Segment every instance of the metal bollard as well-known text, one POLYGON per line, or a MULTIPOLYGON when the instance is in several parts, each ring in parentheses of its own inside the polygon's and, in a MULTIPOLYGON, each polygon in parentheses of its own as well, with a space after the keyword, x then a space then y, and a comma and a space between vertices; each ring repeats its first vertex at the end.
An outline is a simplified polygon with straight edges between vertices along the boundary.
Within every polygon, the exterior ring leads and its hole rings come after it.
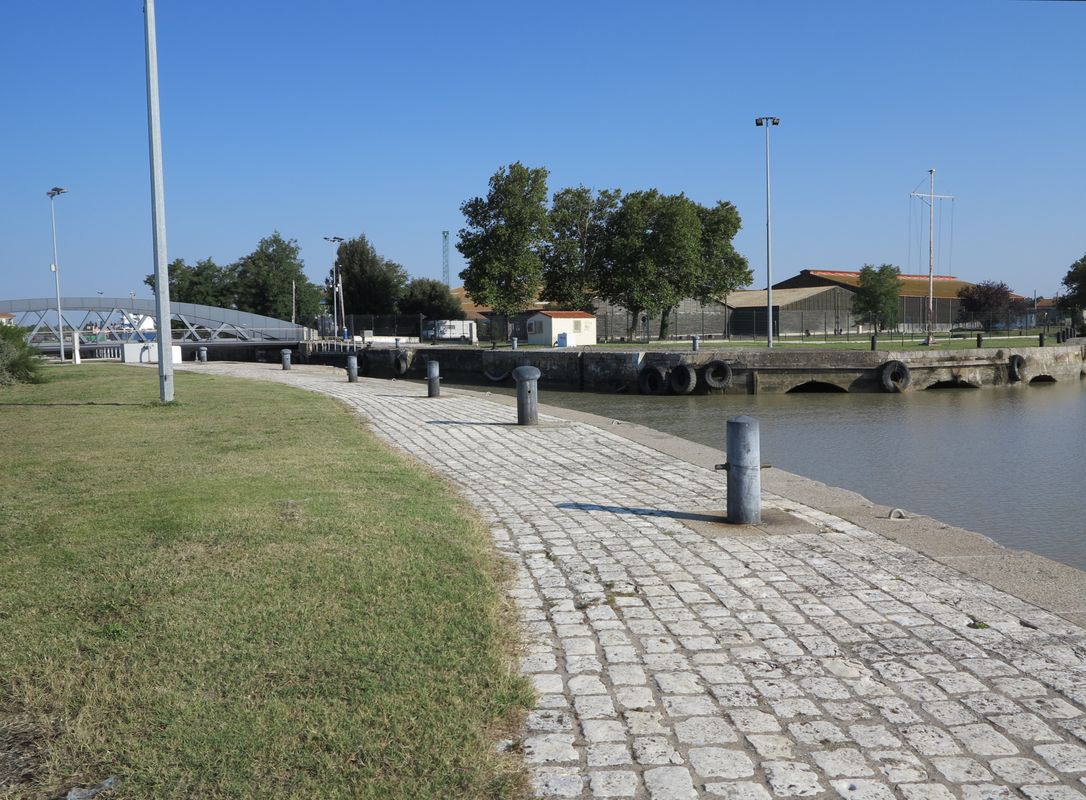
POLYGON ((200 363, 207 363, 208 358, 207 353, 207 346, 202 346, 198 348, 198 359, 200 363))
POLYGON ((976 345, 978 349, 983 347, 983 333, 978 333, 976 337, 976 345))
POLYGON ((282 369, 288 372, 291 368, 291 353, 290 349, 284 349, 281 350, 281 359, 282 369))
POLYGON ((1046 335, 1043 331, 1039 335, 1039 346, 1044 348, 1046 339, 1046 335))
POLYGON ((347 367, 348 381, 352 383, 357 382, 358 378, 358 366, 357 355, 353 354, 347 356, 347 367))
POLYGON ((1064 340, 1064 332, 1061 330, 1057 330, 1055 337, 1056 339, 1056 344, 1061 344, 1064 340))
POLYGON ((518 348, 518 338, 516 337, 511 337, 511 349, 513 350, 517 350, 518 348))
POLYGON ((692 352, 699 352, 700 348, 700 336, 694 335, 691 340, 692 344, 692 352))
POLYGON ((727 419, 726 469, 727 473, 727 522, 734 524, 753 524, 761 522, 760 489, 760 444, 759 423, 756 418, 744 415, 727 419))
POLYGON ((519 425, 533 425, 538 423, 538 381, 542 373, 537 367, 525 365, 514 369, 513 374, 517 387, 517 408, 519 425))
POLYGON ((440 372, 439 363, 435 360, 428 360, 427 366, 428 397, 433 398, 440 397, 440 372))
POLYGON ((396 339, 395 337, 395 347, 398 351, 401 347, 401 339, 397 337, 396 339))
POLYGON ((872 335, 870 340, 871 346, 871 351, 876 351, 877 347, 877 335, 872 335))

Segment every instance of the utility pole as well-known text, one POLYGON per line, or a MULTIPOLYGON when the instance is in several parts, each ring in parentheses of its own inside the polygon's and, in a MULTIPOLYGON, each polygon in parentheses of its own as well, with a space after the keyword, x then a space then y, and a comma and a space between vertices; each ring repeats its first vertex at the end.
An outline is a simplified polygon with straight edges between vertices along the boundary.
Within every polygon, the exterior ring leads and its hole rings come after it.
POLYGON ((770 127, 779 125, 781 118, 773 117, 760 117, 755 120, 756 126, 765 126, 765 134, 766 198, 767 218, 766 232, 767 264, 767 347, 772 350, 773 344, 773 315, 772 292, 771 220, 770 162, 770 127))
MULTIPOLYGON (((50 269, 54 273, 57 304, 58 336, 60 347, 60 361, 65 362, 65 352, 60 288, 55 215, 55 197, 68 191, 64 188, 55 186, 46 193, 50 200, 52 229, 53 261, 50 269)), ((78 347, 77 341, 72 347, 78 347)))
MULTIPOLYGON (((344 242, 344 238, 339 236, 325 236, 324 239, 336 247, 336 257, 333 263, 333 298, 334 338, 340 338, 339 319, 339 306, 338 301, 340 300, 341 288, 338 271, 338 248, 344 242)), ((347 323, 344 318, 344 325, 347 323)))
POLYGON ((159 356, 158 363, 161 403, 173 402, 174 397, 174 384, 172 356, 172 339, 163 178, 156 35, 154 0, 145 0, 145 32, 150 164, 152 191, 153 246, 155 273, 156 320, 159 356))
POLYGON ((442 232, 443 248, 443 280, 448 288, 450 285, 449 262, 449 231, 446 230, 442 232))

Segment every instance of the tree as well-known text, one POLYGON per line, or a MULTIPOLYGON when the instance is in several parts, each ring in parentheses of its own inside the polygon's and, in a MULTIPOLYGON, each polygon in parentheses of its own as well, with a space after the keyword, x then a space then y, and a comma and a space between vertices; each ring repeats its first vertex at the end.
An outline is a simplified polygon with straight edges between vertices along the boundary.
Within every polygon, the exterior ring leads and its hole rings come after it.
MULTIPOLYGON (((1062 282, 1069 292, 1060 302, 1061 307, 1072 312, 1086 308, 1086 254, 1071 265, 1062 282)), ((1083 318, 1078 317, 1078 322, 1083 318)))
MULTIPOLYGON (((343 287, 345 312, 352 314, 396 314, 408 280, 406 271, 401 265, 379 255, 363 233, 356 238, 342 242, 337 249, 335 267, 339 272, 343 287)), ((330 270, 325 286, 330 300, 333 271, 330 270)))
POLYGON ((900 268, 890 264, 883 264, 877 268, 866 263, 860 270, 859 284, 853 302, 853 310, 860 322, 873 325, 877 331, 895 327, 900 313, 900 268))
POLYGON ((746 260, 734 248, 732 241, 741 226, 739 214, 731 203, 721 201, 711 207, 702 206, 684 195, 662 195, 654 189, 624 196, 618 208, 608 216, 598 281, 601 296, 631 311, 633 325, 643 312, 660 315, 660 338, 667 337, 671 310, 683 299, 692 297, 704 303, 712 302, 750 282, 752 275, 746 260))
POLYGON ((0 388, 16 383, 39 383, 45 381, 42 372, 42 359, 38 350, 27 342, 26 337, 28 333, 27 329, 10 325, 0 324, 0 388))
POLYGON ((701 260, 698 273, 694 278, 693 297, 703 303, 715 302, 754 280, 747 260, 736 251, 732 243, 741 226, 741 219, 733 204, 721 201, 711 208, 698 205, 697 210, 701 227, 701 260))
POLYGON ((298 316, 305 317, 316 316, 319 310, 320 291, 304 274, 304 266, 299 256, 299 249, 295 240, 286 240, 276 231, 270 236, 261 239, 256 250, 238 260, 233 267, 238 310, 289 320, 292 316, 292 289, 296 287, 298 316))
MULTIPOLYGON (((176 259, 169 264, 168 269, 171 301, 229 308, 236 304, 236 278, 231 267, 220 267, 210 257, 197 262, 195 266, 190 267, 183 259, 176 259)), ((156 277, 153 273, 145 277, 144 283, 154 290, 156 285, 156 277)))
POLYGON ((989 330, 994 316, 1005 314, 1012 306, 1012 295, 1009 287, 1004 282, 984 281, 977 284, 962 287, 958 292, 959 304, 959 319, 978 319, 985 331, 989 330))
POLYGON ((476 303, 490 306, 500 315, 511 315, 527 308, 538 298, 542 285, 543 268, 540 253, 548 233, 547 193, 546 182, 548 171, 544 168, 529 168, 518 162, 500 169, 490 178, 487 198, 474 197, 460 206, 468 226, 459 231, 457 248, 469 264, 460 274, 466 291, 476 303))
POLYGON ((400 302, 400 311, 404 314, 420 314, 429 319, 442 320, 458 320, 466 318, 464 312, 459 302, 450 292, 445 283, 434 279, 416 278, 409 283, 400 302))
POLYGON ((622 193, 617 190, 602 190, 594 196, 592 190, 579 186, 562 190, 554 194, 549 215, 550 234, 542 249, 544 287, 541 298, 568 310, 594 311, 596 294, 607 240, 606 226, 610 216, 618 206, 622 193))

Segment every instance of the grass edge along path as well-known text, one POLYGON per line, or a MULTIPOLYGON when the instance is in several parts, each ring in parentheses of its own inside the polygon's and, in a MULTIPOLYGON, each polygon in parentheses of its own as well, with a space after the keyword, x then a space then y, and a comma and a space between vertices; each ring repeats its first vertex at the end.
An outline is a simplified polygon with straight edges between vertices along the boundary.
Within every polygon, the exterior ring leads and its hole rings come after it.
POLYGON ((358 418, 334 400, 284 386, 178 372, 176 404, 158 405, 156 375, 149 369, 104 365, 50 367, 46 384, 0 389, 0 663, 0 798, 53 797, 118 776, 117 798, 218 797, 502 798, 523 796, 527 787, 519 757, 495 753, 494 740, 517 726, 533 695, 513 662, 515 619, 502 590, 503 566, 485 528, 448 484, 368 434, 358 418))

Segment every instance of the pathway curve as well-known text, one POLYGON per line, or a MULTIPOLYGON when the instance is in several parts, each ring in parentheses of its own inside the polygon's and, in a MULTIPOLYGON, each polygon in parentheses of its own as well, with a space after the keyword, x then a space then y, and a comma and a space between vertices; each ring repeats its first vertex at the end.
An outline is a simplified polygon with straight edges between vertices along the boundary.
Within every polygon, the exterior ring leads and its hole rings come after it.
POLYGON ((844 797, 859 800, 979 800, 1026 797, 1032 800, 1086 800, 1086 630, 840 518, 767 493, 764 503, 812 526, 809 533, 773 535, 708 531, 684 525, 684 515, 723 507, 724 476, 680 461, 593 426, 543 416, 540 427, 516 427, 514 410, 471 393, 428 400, 420 384, 364 379, 349 385, 341 369, 210 363, 196 371, 284 382, 337 397, 366 419, 374 433, 450 478, 490 524, 495 545, 518 565, 511 593, 520 610, 525 650, 522 668, 538 689, 538 705, 528 716, 522 748, 538 794, 546 797, 733 798, 844 797))

